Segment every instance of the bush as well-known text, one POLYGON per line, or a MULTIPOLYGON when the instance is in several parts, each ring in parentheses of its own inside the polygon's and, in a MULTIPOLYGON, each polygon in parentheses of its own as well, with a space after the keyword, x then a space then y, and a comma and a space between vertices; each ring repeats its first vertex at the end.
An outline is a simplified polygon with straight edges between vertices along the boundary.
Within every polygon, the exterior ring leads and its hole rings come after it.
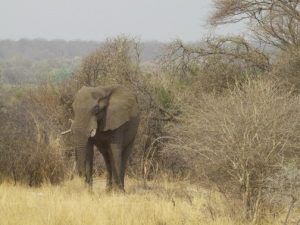
MULTIPOLYGON (((244 218, 257 218, 263 204, 270 200, 267 197, 271 190, 274 190, 274 184, 271 188, 268 182, 276 177, 284 168, 293 165, 293 169, 298 169, 300 154, 298 150, 300 146, 300 124, 299 120, 300 112, 300 96, 293 96, 291 91, 287 91, 283 86, 271 80, 252 79, 241 85, 237 85, 233 90, 229 90, 222 96, 211 94, 203 94, 201 99, 196 99, 193 106, 185 105, 185 112, 180 125, 174 126, 169 130, 172 137, 164 148, 164 156, 166 160, 166 166, 173 170, 176 164, 176 170, 183 171, 183 174, 189 174, 192 180, 200 182, 204 186, 216 186, 223 193, 236 199, 240 199, 243 204, 244 218)), ((275 183, 281 183, 277 179, 275 183)), ((279 184, 275 189, 279 188, 279 184)))
POLYGON ((287 87, 292 88, 293 88, 296 93, 300 93, 300 47, 294 47, 296 48, 289 50, 291 51, 283 52, 281 53, 278 58, 275 59, 274 68, 272 72, 272 75, 283 82, 284 82, 287 87))
POLYGON ((5 99, 2 99, 3 105, 0 117, 0 135, 1 139, 0 152, 0 173, 3 179, 11 178, 15 182, 19 181, 27 183, 31 186, 35 185, 39 185, 46 180, 52 183, 57 183, 63 179, 66 168, 64 162, 64 143, 61 138, 59 133, 64 123, 64 110, 59 101, 59 96, 54 86, 45 86, 36 89, 24 88, 21 93, 20 90, 12 89, 5 93, 5 99))

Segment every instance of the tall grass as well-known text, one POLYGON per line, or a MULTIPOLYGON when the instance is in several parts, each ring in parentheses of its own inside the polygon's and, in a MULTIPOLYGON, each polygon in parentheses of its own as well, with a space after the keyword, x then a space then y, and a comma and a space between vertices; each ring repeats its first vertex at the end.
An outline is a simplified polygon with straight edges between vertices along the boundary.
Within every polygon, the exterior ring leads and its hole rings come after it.
MULTIPOLYGON (((0 185, 0 224, 11 225, 39 225, 43 224, 48 225, 82 225, 87 224, 91 225, 95 224, 116 225, 139 225, 154 224, 158 225, 175 224, 186 224, 190 225, 197 224, 225 225, 240 224, 240 222, 231 220, 227 214, 225 204, 221 197, 215 193, 212 194, 196 188, 190 185, 179 183, 150 184, 148 189, 142 189, 138 182, 132 180, 128 181, 127 194, 105 194, 103 186, 104 182, 96 181, 93 194, 89 193, 82 183, 76 179, 59 186, 54 186, 44 185, 39 188, 30 188, 23 186, 14 186, 7 183, 0 185)), ((272 224, 276 224, 273 220, 272 224)))

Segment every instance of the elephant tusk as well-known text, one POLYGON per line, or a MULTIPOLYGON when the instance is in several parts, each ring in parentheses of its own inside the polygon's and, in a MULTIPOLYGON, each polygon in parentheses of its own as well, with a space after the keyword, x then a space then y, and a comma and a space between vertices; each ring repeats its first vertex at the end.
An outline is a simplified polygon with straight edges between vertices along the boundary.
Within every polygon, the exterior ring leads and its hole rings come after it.
POLYGON ((71 133, 72 131, 70 128, 69 130, 62 132, 61 135, 65 135, 71 133))
POLYGON ((96 129, 93 129, 91 132, 90 136, 93 137, 96 135, 96 129))
MULTIPOLYGON (((69 130, 62 132, 61 131, 61 135, 65 135, 71 133, 72 132, 71 128, 69 130)), ((71 127, 74 121, 74 120, 71 119, 68 120, 71 122, 71 127)))

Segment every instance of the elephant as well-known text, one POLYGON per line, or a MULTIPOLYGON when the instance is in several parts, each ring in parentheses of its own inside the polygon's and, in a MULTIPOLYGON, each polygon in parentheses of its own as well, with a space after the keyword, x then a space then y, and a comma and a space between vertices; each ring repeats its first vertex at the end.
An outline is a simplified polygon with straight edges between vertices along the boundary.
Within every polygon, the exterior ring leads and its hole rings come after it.
POLYGON ((74 114, 74 119, 72 122, 70 130, 73 134, 75 146, 75 155, 78 174, 85 178, 85 182, 92 188, 92 178, 94 149, 94 145, 100 151, 104 159, 107 171, 106 180, 106 188, 108 191, 113 190, 124 192, 124 178, 127 161, 132 149, 139 123, 139 112, 136 95, 128 89, 118 85, 113 86, 103 86, 91 87, 83 86, 76 94, 72 106, 74 114))

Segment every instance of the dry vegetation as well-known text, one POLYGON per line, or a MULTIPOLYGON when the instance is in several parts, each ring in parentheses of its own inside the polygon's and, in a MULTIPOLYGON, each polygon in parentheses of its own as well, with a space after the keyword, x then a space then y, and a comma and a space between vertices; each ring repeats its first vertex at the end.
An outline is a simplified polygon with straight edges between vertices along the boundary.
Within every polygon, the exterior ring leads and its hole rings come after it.
POLYGON ((166 162, 171 163, 168 159, 176 157, 178 162, 172 170, 189 171, 190 179, 194 179, 204 186, 217 187, 219 191, 228 197, 241 199, 243 203, 243 212, 245 218, 256 218, 263 208, 263 204, 271 204, 268 197, 272 193, 278 192, 287 197, 296 197, 299 193, 293 191, 300 182, 294 183, 294 177, 273 177, 288 167, 296 172, 295 176, 299 176, 299 170, 296 165, 300 156, 299 148, 300 144, 299 133, 300 100, 299 96, 293 96, 291 92, 281 88, 279 84, 269 80, 252 79, 225 92, 221 96, 215 95, 204 95, 197 99, 193 105, 189 105, 186 113, 182 115, 183 122, 173 127, 169 130, 171 137, 177 137, 164 144, 163 152, 166 162), (281 189, 280 183, 284 183, 285 189, 281 189), (184 135, 179 136, 180 132, 184 135))
MULTIPOLYGON (((139 41, 126 37, 119 37, 107 40, 101 47, 83 59, 80 67, 73 76, 61 83, 46 83, 38 87, 34 86, 15 88, 0 85, 0 179, 2 183, 0 187, 0 224, 15 224, 21 219, 26 224, 235 224, 253 223, 266 224, 299 224, 300 204, 300 101, 299 90, 300 84, 299 1, 250 1, 215 0, 216 10, 210 23, 217 24, 247 20, 255 28, 256 42, 276 49, 276 54, 271 55, 250 43, 245 37, 219 37, 209 38, 198 44, 189 45, 178 40, 169 45, 160 61, 159 68, 150 72, 143 70, 140 64, 141 49, 139 41), (71 105, 74 94, 83 85, 104 85, 121 84, 134 90, 137 94, 142 118, 133 153, 129 161, 128 174, 131 180, 127 188, 128 195, 108 195, 97 191, 91 195, 76 181, 69 181, 73 176, 73 151, 71 138, 58 135, 68 127, 72 112, 71 105), (28 189, 18 183, 41 187, 28 189), (8 181, 18 185, 13 188, 8 181), (49 185, 60 183, 57 187, 49 185)), ((103 171, 98 154, 95 176, 99 176, 103 171)))
MULTIPOLYGON (((147 190, 141 188, 142 184, 132 180, 128 180, 127 195, 117 194, 106 194, 104 190, 104 180, 101 184, 97 179, 94 186, 95 191, 92 195, 87 191, 79 180, 76 179, 71 182, 67 182, 63 185, 55 186, 43 185, 42 187, 29 189, 26 187, 18 185, 15 186, 5 183, 0 186, 0 224, 13 225, 21 224, 24 225, 37 225, 41 224, 54 225, 62 225, 69 224, 80 225, 89 224, 94 225, 98 224, 133 225, 163 224, 214 225, 224 225, 243 224, 239 221, 236 221, 233 214, 228 212, 225 199, 217 193, 202 190, 193 185, 182 182, 171 183, 167 182, 163 182, 159 184, 151 183, 147 190)), ((278 225, 281 223, 270 220, 261 224, 268 224, 278 225)))

